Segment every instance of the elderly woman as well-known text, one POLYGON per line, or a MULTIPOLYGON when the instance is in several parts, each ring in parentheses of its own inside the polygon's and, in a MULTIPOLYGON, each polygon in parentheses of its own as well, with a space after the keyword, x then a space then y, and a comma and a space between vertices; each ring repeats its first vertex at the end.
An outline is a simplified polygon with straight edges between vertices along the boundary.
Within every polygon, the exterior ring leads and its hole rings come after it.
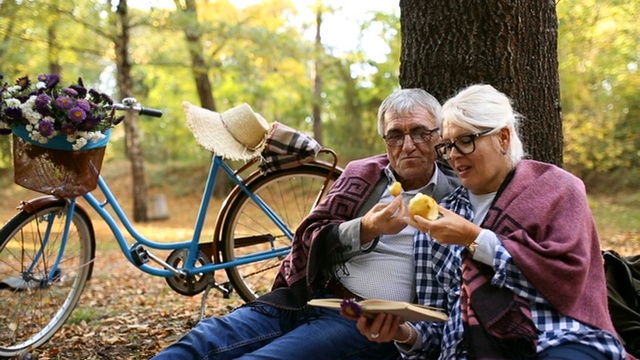
POLYGON ((421 303, 446 309, 450 319, 445 322, 401 323, 395 316, 383 314, 372 321, 363 317, 358 320, 358 328, 363 335, 380 334, 371 341, 381 342, 395 340, 404 358, 477 359, 487 358, 590 359, 623 359, 626 354, 612 324, 607 309, 607 293, 599 241, 583 183, 573 175, 553 165, 523 159, 525 154, 516 130, 519 117, 513 110, 507 96, 488 85, 472 85, 444 103, 441 124, 443 139, 435 148, 440 156, 448 162, 463 184, 441 203, 439 219, 432 221, 416 216, 407 221, 420 231, 415 236, 416 277, 418 296, 421 303))

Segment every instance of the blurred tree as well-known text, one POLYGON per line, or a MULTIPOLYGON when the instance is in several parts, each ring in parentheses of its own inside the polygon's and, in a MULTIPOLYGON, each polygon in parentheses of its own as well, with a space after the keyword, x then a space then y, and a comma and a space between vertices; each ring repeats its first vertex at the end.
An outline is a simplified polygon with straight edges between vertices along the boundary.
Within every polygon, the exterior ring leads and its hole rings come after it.
POLYGON ((467 85, 487 82, 513 99, 515 109, 525 117, 522 128, 522 135, 525 148, 533 158, 559 165, 563 164, 557 48, 557 20, 554 1, 526 1, 498 0, 474 2, 472 7, 466 0, 401 0, 402 49, 400 71, 400 82, 403 87, 422 87, 443 102, 467 85))
MULTIPOLYGON (((126 153, 130 161, 132 178, 133 218, 135 222, 145 222, 149 221, 149 216, 147 209, 147 186, 144 168, 144 157, 141 144, 141 138, 138 124, 137 115, 133 113, 126 113, 127 117, 124 122, 125 130, 125 135, 126 153)), ((118 92, 121 99, 135 97, 133 84, 130 55, 130 42, 131 20, 129 16, 129 12, 127 0, 120 0, 116 5, 114 20, 115 22, 116 37, 114 35, 116 71, 116 75, 118 82, 118 92)))
POLYGON ((565 129, 565 157, 568 169, 587 181, 590 187, 611 191, 629 185, 640 186, 639 174, 640 162, 640 75, 638 68, 640 57, 637 45, 640 38, 640 25, 637 21, 637 16, 640 12, 640 1, 599 0, 579 0, 574 2, 558 2, 560 38, 559 51, 563 114, 565 129))

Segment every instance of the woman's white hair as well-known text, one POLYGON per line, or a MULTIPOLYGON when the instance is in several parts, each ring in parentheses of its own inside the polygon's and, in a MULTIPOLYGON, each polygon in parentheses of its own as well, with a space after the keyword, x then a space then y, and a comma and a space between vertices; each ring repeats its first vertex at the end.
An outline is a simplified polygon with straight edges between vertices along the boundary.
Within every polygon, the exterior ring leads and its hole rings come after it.
POLYGON ((490 128, 494 129, 491 133, 496 133, 503 128, 508 128, 511 134, 510 146, 508 150, 508 156, 514 166, 526 156, 523 145, 518 133, 522 116, 513 110, 511 101, 507 96, 490 85, 478 84, 472 85, 461 91, 451 99, 447 100, 443 106, 443 116, 437 120, 440 129, 445 121, 470 131, 475 132, 490 128))

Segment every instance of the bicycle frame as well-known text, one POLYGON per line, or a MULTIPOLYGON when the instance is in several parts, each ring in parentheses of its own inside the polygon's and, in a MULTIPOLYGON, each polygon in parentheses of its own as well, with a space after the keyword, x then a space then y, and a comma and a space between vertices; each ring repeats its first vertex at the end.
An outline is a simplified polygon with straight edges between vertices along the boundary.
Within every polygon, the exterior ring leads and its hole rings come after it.
MULTIPOLYGON (((98 187, 106 199, 102 203, 90 192, 82 196, 108 225, 112 232, 122 252, 131 263, 142 271, 155 276, 169 277, 177 274, 173 271, 154 267, 147 264, 137 264, 130 251, 137 246, 142 245, 157 250, 169 250, 188 249, 188 256, 181 271, 186 275, 206 274, 222 269, 280 256, 284 256, 290 251, 290 246, 282 247, 259 253, 243 256, 227 262, 203 264, 197 267, 195 265, 199 249, 199 241, 204 225, 218 172, 220 168, 224 171, 241 190, 247 194, 287 237, 291 240, 294 236, 281 218, 264 203, 260 197, 249 191, 240 175, 235 171, 218 155, 214 155, 206 181, 192 236, 190 240, 162 243, 149 239, 138 233, 101 175, 98 179, 98 187), (135 241, 131 246, 125 238, 125 234, 116 220, 117 219, 135 241), (106 210, 108 204, 114 212, 116 219, 106 210)), ((67 219, 70 219, 76 205, 76 199, 72 198, 67 209, 67 219)), ((64 232, 68 231, 69 223, 66 223, 64 232)))
MULTIPOLYGON (((0 337, 0 356, 12 356, 46 342, 59 330, 76 306, 93 270, 96 257, 96 235, 93 223, 105 223, 113 235, 122 253, 130 263, 148 275, 164 277, 169 287, 181 295, 192 296, 203 292, 200 317, 203 318, 207 294, 212 289, 220 290, 224 299, 235 293, 245 301, 252 301, 270 288, 285 256, 290 252, 295 230, 304 218, 320 201, 343 170, 337 166, 337 156, 331 149, 323 148, 318 151, 329 154, 333 161, 304 158, 304 162, 285 162, 261 163, 266 159, 257 155, 235 170, 214 152, 203 188, 202 195, 190 238, 184 239, 149 238, 137 231, 98 169, 94 166, 90 184, 77 191, 58 191, 36 186, 33 190, 50 194, 19 202, 18 213, 0 228, 0 290, 7 305, 0 316, 6 325, 0 337), (208 215, 218 174, 225 173, 234 185, 222 203, 214 223, 208 215), (81 198, 100 216, 90 217, 81 198), (160 259, 160 252, 168 252, 166 259, 160 259), (217 270, 224 270, 224 274, 213 276, 217 270), (207 235, 211 227, 214 235, 207 235), (254 168, 258 164, 261 172, 254 168)), ((125 99, 122 104, 113 104, 111 108, 147 115, 160 116, 160 110, 144 108, 134 99, 125 99)), ((75 173, 56 183, 55 189, 71 190, 75 173)), ((95 164, 87 160, 88 167, 95 164)))

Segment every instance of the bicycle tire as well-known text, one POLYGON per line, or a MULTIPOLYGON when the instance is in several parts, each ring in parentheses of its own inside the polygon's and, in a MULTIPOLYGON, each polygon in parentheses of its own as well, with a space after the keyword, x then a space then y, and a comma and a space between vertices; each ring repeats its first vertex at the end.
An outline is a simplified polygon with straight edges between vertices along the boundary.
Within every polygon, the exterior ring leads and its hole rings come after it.
MULTIPOLYGON (((256 178, 246 185, 251 192, 259 196, 286 224, 293 234, 297 226, 312 209, 321 187, 331 170, 331 166, 316 164, 306 164, 295 168, 276 171, 256 178)), ((257 205, 245 192, 240 192, 237 197, 230 202, 227 209, 222 209, 224 216, 220 246, 224 262, 232 261, 240 256, 270 250, 272 245, 265 241, 254 241, 247 245, 237 244, 236 239, 253 237, 264 240, 268 234, 277 246, 290 246, 290 240, 257 205)), ((233 288, 244 301, 248 302, 269 291, 283 258, 277 257, 242 265, 227 268, 226 272, 233 288)), ((341 171, 335 168, 329 186, 337 179, 341 171)))
POLYGON ((62 247, 63 228, 67 215, 66 203, 46 204, 33 213, 22 211, 17 214, 0 229, 0 320, 0 357, 11 357, 38 347, 45 343, 60 329, 74 309, 92 272, 95 253, 95 237, 91 221, 85 211, 79 208, 74 211, 67 243, 62 247), (62 249, 65 249, 55 272, 50 271, 62 249), (50 234, 44 247, 42 247, 45 232, 50 234))

